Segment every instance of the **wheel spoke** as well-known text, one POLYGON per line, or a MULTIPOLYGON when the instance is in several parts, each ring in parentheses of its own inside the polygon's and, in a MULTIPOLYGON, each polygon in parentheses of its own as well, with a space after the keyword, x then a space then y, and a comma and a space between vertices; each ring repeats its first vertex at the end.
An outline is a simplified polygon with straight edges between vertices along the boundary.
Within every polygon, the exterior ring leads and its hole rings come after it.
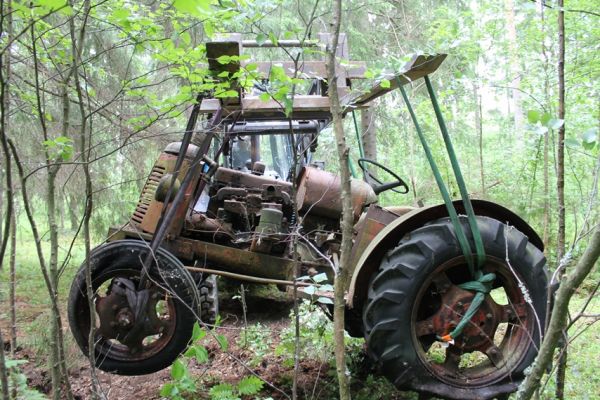
POLYGON ((448 290, 450 289, 453 284, 452 283, 445 272, 442 272, 435 275, 432 280, 434 284, 438 290, 439 293, 444 293, 448 290))
POLYGON ((510 303, 507 305, 500 306, 502 311, 501 312, 501 322, 508 322, 513 321, 516 319, 521 320, 526 318, 528 310, 527 309, 528 305, 525 303, 510 303))
POLYGON ((485 352, 485 353, 489 359, 496 368, 502 368, 505 364, 504 358, 502 352, 497 346, 493 345, 491 345, 485 352))
POLYGON ((434 328, 434 324, 432 318, 428 318, 428 319, 420 321, 416 323, 416 333, 417 337, 419 337, 427 335, 435 334, 436 332, 434 328))
POLYGON ((444 367, 454 373, 458 373, 461 356, 462 355, 460 349, 455 346, 451 345, 446 348, 445 356, 444 367))

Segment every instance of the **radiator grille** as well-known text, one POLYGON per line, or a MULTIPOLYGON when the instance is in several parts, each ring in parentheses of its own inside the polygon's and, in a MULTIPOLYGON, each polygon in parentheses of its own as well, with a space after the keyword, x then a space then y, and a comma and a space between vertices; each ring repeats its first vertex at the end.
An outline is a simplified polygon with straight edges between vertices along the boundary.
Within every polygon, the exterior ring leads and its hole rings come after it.
POLYGON ((135 211, 131 219, 140 225, 151 203, 154 198, 154 194, 160 180, 165 172, 165 168, 157 165, 155 165, 152 170, 143 189, 135 211))

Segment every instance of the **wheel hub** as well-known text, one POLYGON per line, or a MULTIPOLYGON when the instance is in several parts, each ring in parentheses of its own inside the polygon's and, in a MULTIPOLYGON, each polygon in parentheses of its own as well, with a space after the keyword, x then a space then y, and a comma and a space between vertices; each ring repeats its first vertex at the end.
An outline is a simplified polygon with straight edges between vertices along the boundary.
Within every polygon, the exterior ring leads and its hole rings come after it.
MULTIPOLYGON (((464 351, 485 351, 492 341, 497 328, 501 320, 501 313, 496 304, 492 301, 490 296, 487 296, 475 314, 470 320, 463 330, 461 335, 456 338, 454 345, 461 348, 464 351)), ((468 310, 475 295, 473 293, 452 285, 442 296, 442 304, 438 312, 431 319, 433 331, 440 337, 447 335, 456 327, 468 310)))
POLYGON ((99 325, 95 334, 106 339, 115 339, 127 346, 132 354, 140 352, 144 347, 144 340, 150 336, 162 334, 168 321, 159 318, 156 309, 158 301, 162 298, 156 288, 150 289, 136 290, 135 285, 131 280, 123 278, 115 278, 111 283, 107 296, 97 298, 95 304, 99 319, 99 325))

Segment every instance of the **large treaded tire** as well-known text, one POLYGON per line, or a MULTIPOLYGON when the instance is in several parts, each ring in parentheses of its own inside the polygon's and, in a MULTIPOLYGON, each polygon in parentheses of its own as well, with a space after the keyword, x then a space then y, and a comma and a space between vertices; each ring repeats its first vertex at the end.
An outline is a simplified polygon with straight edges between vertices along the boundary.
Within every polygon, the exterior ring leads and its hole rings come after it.
MULTIPOLYGON (((539 328, 530 334, 532 338, 516 366, 503 379, 484 386, 474 387, 467 382, 463 385, 453 385, 439 379, 426 366, 417 349, 421 344, 413 333, 413 309, 419 291, 437 267, 448 261, 463 256, 449 218, 442 218, 412 232, 401 239, 397 247, 388 252, 382 261, 378 271, 371 279, 367 300, 363 309, 363 320, 368 353, 378 369, 399 389, 414 390, 450 399, 490 399, 516 390, 526 368, 534 361, 540 340, 539 328)), ((486 254, 504 261, 508 253, 510 264, 527 288, 542 328, 546 314, 547 284, 546 260, 542 252, 528 241, 527 237, 517 230, 491 218, 477 216, 477 223, 481 232, 486 254)), ((461 216, 461 222, 473 249, 474 244, 465 218, 461 216)))
POLYGON ((200 297, 200 320, 205 324, 212 325, 216 322, 219 311, 219 303, 218 294, 217 275, 208 275, 198 274, 195 276, 200 297))
MULTIPOLYGON (((153 267, 150 276, 152 281, 163 287, 168 289, 174 299, 175 321, 175 328, 167 343, 157 353, 141 359, 130 360, 112 357, 108 345, 97 344, 95 350, 95 363, 98 368, 105 371, 122 375, 142 375, 159 371, 169 366, 186 348, 191 337, 193 326, 196 320, 198 292, 193 278, 176 257, 163 249, 159 249, 155 255, 160 271, 153 267)), ((89 254, 93 287, 96 291, 100 285, 120 274, 139 275, 142 261, 148 253, 148 243, 136 240, 120 240, 99 246, 89 254)), ((68 303, 68 317, 71 331, 78 345, 85 355, 88 356, 88 337, 90 329, 90 318, 86 290, 86 264, 84 263, 80 268, 71 286, 68 303)))

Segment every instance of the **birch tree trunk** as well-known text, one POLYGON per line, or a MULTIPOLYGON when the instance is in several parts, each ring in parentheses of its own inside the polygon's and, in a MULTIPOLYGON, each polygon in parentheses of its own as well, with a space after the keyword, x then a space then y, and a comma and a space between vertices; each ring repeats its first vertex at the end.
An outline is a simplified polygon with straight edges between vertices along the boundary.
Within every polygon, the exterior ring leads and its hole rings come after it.
POLYGON ((334 294, 334 331, 336 368, 339 386, 339 394, 340 400, 350 400, 350 395, 345 357, 345 339, 344 334, 345 300, 344 296, 349 264, 352 241, 353 215, 350 181, 350 173, 348 164, 349 158, 349 150, 346 144, 342 116, 342 112, 339 100, 336 67, 336 50, 338 46, 341 18, 341 0, 333 0, 333 13, 331 41, 327 53, 328 92, 337 147, 342 189, 342 202, 343 208, 341 225, 342 237, 340 258, 336 272, 334 294))
POLYGON ((535 391, 539 386, 541 379, 551 362, 556 346, 563 335, 563 331, 566 324, 569 302, 575 291, 592 270, 600 255, 600 226, 597 226, 591 239, 584 253, 575 267, 564 279, 557 291, 554 306, 546 335, 540 347, 539 353, 532 367, 531 371, 522 384, 517 395, 517 400, 529 400, 535 391))

